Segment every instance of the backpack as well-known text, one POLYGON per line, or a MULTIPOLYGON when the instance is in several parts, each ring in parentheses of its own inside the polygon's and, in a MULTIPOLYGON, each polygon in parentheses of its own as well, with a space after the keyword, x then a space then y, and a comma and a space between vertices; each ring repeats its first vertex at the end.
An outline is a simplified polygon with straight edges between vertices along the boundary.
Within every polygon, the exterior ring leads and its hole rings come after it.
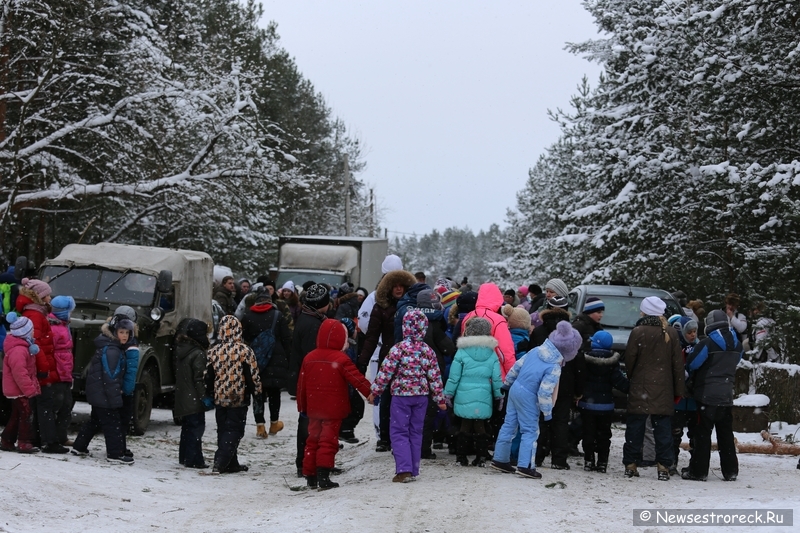
POLYGON ((273 354, 276 338, 274 331, 280 312, 277 308, 275 308, 273 321, 270 329, 260 332, 256 338, 252 342, 250 346, 256 357, 259 371, 263 371, 269 363, 273 354))

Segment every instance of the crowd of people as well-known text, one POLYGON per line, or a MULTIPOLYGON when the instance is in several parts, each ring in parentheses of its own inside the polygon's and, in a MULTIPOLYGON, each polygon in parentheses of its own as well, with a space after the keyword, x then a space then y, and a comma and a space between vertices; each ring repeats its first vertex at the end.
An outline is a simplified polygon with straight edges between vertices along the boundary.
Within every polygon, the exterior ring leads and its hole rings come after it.
MULTIPOLYGON (((658 480, 708 478, 712 431, 716 431, 723 478, 732 482, 739 475, 731 415, 735 369, 743 353, 743 334, 748 326, 734 294, 727 297, 725 310, 711 310, 703 321, 702 309, 677 293, 686 315, 666 316, 666 302, 656 297, 645 297, 624 354, 612 350, 612 336, 601 327, 605 306, 600 298, 589 297, 579 315, 570 314, 567 286, 560 278, 505 291, 489 281, 474 290, 465 277, 460 284, 445 276, 428 285, 426 274, 406 272, 399 257, 389 254, 382 264, 383 277, 373 292, 346 282, 338 287, 307 281, 301 288, 289 280, 279 287, 266 276, 252 282, 227 276, 214 288, 213 296, 224 312, 212 346, 205 321, 184 319, 175 338, 176 380, 174 414, 181 422, 179 462, 187 468, 210 469, 213 474, 247 471, 237 455, 251 401, 258 439, 281 432, 281 392, 285 389, 296 402, 298 416, 296 468, 310 488, 334 489, 335 457, 342 443, 358 443, 354 430, 365 414, 365 401, 375 405, 376 453, 392 451, 396 466, 394 482, 412 482, 420 475, 420 463, 447 449, 461 466, 487 466, 537 480, 548 455, 551 469, 570 470, 568 459, 581 442, 584 470, 607 474, 615 405, 614 388, 627 395, 626 432, 621 460, 626 478, 638 477, 641 466, 656 466, 658 480), (218 446, 210 465, 204 458, 201 445, 208 410, 215 410, 218 446), (692 460, 679 472, 677 460, 686 428, 692 460), (655 444, 651 463, 645 455, 647 439, 655 444)), ((11 418, 0 437, 2 451, 86 454, 93 435, 103 432, 108 460, 132 465, 135 457, 126 444, 139 359, 135 310, 121 305, 103 326, 87 373, 86 396, 92 411, 73 442, 66 437, 71 413, 72 350, 69 321, 76 302, 66 294, 53 298, 48 283, 24 277, 12 299, 15 310, 5 316, 10 328, 3 344, 3 393, 12 400, 11 418)))

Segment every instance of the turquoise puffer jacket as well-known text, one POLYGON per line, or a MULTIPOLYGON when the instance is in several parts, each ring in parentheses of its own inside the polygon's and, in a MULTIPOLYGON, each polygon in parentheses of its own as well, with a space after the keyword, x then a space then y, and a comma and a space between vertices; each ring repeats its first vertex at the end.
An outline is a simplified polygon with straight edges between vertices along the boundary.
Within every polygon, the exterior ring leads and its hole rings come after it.
POLYGON ((453 396, 453 405, 455 414, 461 418, 483 420, 491 418, 493 411, 493 401, 501 396, 500 389, 502 385, 500 366, 495 350, 498 344, 497 340, 489 336, 470 336, 459 338, 457 342, 458 349, 451 367, 449 377, 445 389, 445 396, 453 396))

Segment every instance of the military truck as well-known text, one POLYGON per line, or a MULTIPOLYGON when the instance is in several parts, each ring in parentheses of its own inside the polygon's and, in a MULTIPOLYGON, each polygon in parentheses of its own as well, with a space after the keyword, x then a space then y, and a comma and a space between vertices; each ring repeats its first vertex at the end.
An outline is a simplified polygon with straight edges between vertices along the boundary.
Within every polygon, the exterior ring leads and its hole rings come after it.
POLYGON ((381 263, 385 259, 388 248, 388 240, 379 238, 332 236, 280 236, 278 246, 278 266, 271 273, 278 287, 290 280, 297 286, 309 280, 321 283, 327 283, 337 288, 346 281, 352 282, 355 286, 362 286, 371 291, 375 288, 381 277, 381 263))
POLYGON ((133 432, 141 435, 148 427, 154 398, 175 391, 175 359, 173 355, 174 336, 183 318, 195 318, 212 325, 212 283, 213 261, 208 254, 195 251, 106 243, 92 245, 69 244, 55 258, 45 261, 39 269, 39 278, 49 283, 54 295, 69 295, 75 299, 76 305, 70 326, 74 341, 73 393, 78 399, 84 396, 88 367, 95 350, 93 341, 100 333, 100 328, 119 306, 126 305, 136 310, 140 353, 133 412, 133 432))

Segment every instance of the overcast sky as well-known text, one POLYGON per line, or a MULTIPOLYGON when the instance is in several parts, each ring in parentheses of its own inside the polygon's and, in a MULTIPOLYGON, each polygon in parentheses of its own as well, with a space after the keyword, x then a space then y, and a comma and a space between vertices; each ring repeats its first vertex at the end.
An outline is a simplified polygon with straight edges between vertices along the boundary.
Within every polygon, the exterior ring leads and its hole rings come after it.
POLYGON ((454 226, 478 231, 496 223, 504 226, 506 209, 516 204, 516 192, 523 187, 529 170, 546 147, 558 139, 559 129, 547 118, 547 109, 566 108, 584 74, 594 86, 600 72, 597 66, 564 50, 565 43, 598 38, 596 27, 578 0, 448 1, 359 2, 348 0, 264 0, 264 24, 275 20, 283 47, 294 57, 301 72, 315 85, 335 114, 364 145, 367 168, 358 176, 375 189, 383 214, 382 226, 393 232, 424 234, 454 226))

